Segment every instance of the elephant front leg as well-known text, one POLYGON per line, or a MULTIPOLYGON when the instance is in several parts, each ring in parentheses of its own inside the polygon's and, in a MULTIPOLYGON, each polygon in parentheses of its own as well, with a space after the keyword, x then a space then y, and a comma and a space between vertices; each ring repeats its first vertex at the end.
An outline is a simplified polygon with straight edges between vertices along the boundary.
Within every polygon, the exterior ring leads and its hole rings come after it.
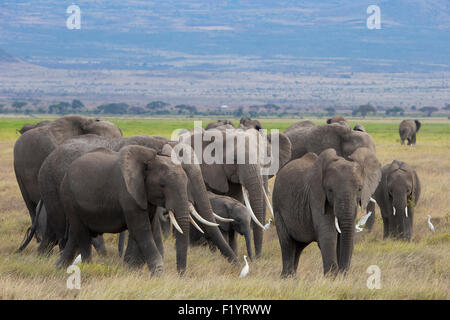
POLYGON ((334 231, 333 234, 319 236, 318 244, 321 252, 323 263, 323 271, 325 275, 330 273, 335 275, 338 271, 337 250, 337 237, 334 231))
POLYGON ((228 233, 228 238, 229 244, 231 248, 234 252, 236 255, 237 253, 237 235, 235 231, 231 229, 228 233))

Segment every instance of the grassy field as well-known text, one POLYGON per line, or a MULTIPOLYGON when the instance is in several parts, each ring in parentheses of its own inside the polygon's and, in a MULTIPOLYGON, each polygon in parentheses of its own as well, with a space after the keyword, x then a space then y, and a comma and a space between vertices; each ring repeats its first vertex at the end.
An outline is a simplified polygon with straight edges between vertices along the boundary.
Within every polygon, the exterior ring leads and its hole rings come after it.
MULTIPOLYGON (((59 254, 56 249, 50 257, 39 257, 36 253, 37 244, 33 241, 23 253, 15 253, 30 222, 13 171, 13 145, 19 134, 15 131, 25 123, 37 122, 43 119, 29 118, 0 118, 0 299, 345 299, 450 299, 450 196, 449 189, 450 173, 450 122, 443 119, 424 119, 415 147, 400 146, 398 132, 398 120, 368 120, 360 121, 375 140, 377 147, 377 155, 383 166, 395 159, 409 162, 417 171, 422 183, 422 193, 416 212, 413 238, 411 242, 387 241, 382 240, 382 224, 378 208, 374 230, 370 233, 365 232, 357 233, 351 267, 347 275, 332 279, 323 276, 321 256, 316 244, 310 244, 301 256, 296 278, 280 279, 281 265, 281 254, 275 228, 270 228, 265 234, 262 259, 250 263, 250 274, 244 279, 239 278, 240 269, 229 265, 219 253, 196 247, 189 248, 188 269, 184 277, 180 277, 176 274, 174 239, 165 239, 165 272, 161 277, 151 278, 147 267, 137 270, 128 268, 117 255, 117 235, 106 235, 108 257, 100 257, 93 251, 93 263, 81 265, 81 290, 70 290, 66 289, 67 272, 54 267, 59 254), (381 271, 381 289, 371 291, 366 285, 369 274, 365 272, 370 265, 378 265, 381 271), (427 227, 426 217, 429 213, 437 231, 433 234, 427 227)), ((168 137, 175 128, 192 128, 193 120, 147 119, 110 119, 122 129, 125 136, 140 134, 160 135, 168 137)), ((284 129, 296 120, 262 120, 263 127, 284 129)), ((242 256, 246 250, 242 237, 239 243, 239 252, 242 256)), ((323 119, 314 122, 324 123, 323 119)))

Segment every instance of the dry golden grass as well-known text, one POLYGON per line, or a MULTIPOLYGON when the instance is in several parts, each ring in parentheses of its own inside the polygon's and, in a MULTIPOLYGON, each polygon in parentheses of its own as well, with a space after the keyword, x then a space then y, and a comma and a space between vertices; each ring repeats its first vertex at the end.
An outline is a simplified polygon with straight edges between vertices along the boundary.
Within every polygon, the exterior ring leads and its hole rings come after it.
MULTIPOLYGON (((374 229, 371 233, 363 232, 357 234, 351 268, 346 276, 339 276, 335 279, 323 276, 321 256, 316 244, 307 247, 301 257, 296 278, 280 279, 281 255, 275 228, 271 228, 265 233, 263 256, 250 264, 250 273, 245 279, 239 279, 239 268, 233 267, 218 253, 202 247, 189 248, 188 269, 184 277, 177 276, 175 261, 174 239, 165 240, 165 271, 161 277, 151 277, 147 268, 131 269, 122 262, 117 253, 117 235, 105 235, 108 251, 107 257, 100 257, 94 251, 92 264, 81 264, 81 290, 69 290, 65 287, 68 273, 54 266, 59 254, 56 248, 50 257, 39 257, 36 253, 37 244, 33 241, 23 253, 15 253, 30 222, 14 176, 12 161, 13 140, 11 132, 0 141, 0 299, 448 299, 450 295, 450 206, 449 193, 450 169, 450 129, 447 121, 436 121, 428 126, 424 124, 415 147, 400 146, 397 131, 392 131, 399 121, 374 120, 363 123, 373 136, 377 145, 377 155, 383 165, 395 159, 407 161, 417 170, 422 183, 422 195, 416 211, 412 242, 382 241, 382 224, 378 208, 374 229), (369 290, 365 284, 369 275, 365 272, 370 265, 378 265, 381 270, 381 290, 369 290), (430 213, 437 231, 433 234, 427 228, 426 217, 430 213)), ((266 121, 262 123, 267 127, 285 128, 291 121, 266 121)), ((239 247, 240 256, 245 253, 245 245, 240 238, 239 247)), ((135 132, 124 127, 124 133, 129 136, 135 132)))

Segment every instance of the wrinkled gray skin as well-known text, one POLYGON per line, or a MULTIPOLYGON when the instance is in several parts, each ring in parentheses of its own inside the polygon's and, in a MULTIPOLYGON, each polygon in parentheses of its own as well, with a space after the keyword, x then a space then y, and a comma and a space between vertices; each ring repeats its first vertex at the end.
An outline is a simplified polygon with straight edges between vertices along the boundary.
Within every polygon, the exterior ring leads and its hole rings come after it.
MULTIPOLYGON (((267 190, 267 184, 268 176, 261 176, 261 167, 259 163, 253 164, 246 160, 244 164, 237 164, 237 135, 243 131, 227 132, 215 128, 207 131, 215 130, 221 134, 225 145, 225 149, 223 155, 222 164, 208 164, 203 161, 200 165, 205 183, 210 190, 217 194, 227 195, 236 199, 244 203, 242 192, 242 185, 248 190, 249 196, 249 201, 255 215, 261 224, 265 223, 266 210, 263 189, 267 190), (226 153, 233 154, 234 163, 230 164, 226 164, 226 153), (235 147, 232 149, 226 147, 231 145, 235 147), (225 141, 234 140, 233 144, 225 141)), ((289 140, 284 134, 279 133, 279 163, 281 168, 290 158, 291 152, 291 146, 289 140)), ((252 221, 254 242, 255 246, 255 257, 260 257, 262 250, 263 230, 252 221)), ((202 153, 213 142, 209 141, 203 141, 203 132, 182 137, 182 139, 194 148, 196 139, 203 142, 201 148, 196 148, 202 153)), ((246 159, 249 159, 249 148, 238 151, 244 153, 246 159)), ((246 134, 256 134, 247 129, 246 134)), ((201 154, 196 157, 202 159, 201 154)), ((267 139, 272 139, 270 134, 267 139)))
MULTIPOLYGON (((211 192, 208 192, 208 196, 210 200, 213 211, 220 216, 224 218, 234 219, 234 222, 228 222, 218 221, 220 230, 221 230, 226 240, 228 240, 229 244, 235 253, 238 254, 237 249, 237 233, 238 233, 244 236, 246 244, 248 257, 252 260, 253 256, 251 241, 251 218, 247 208, 240 202, 233 198, 225 196, 217 195, 211 192)), ((201 243, 201 239, 205 236, 192 226, 191 225, 190 238, 191 243, 201 243)))
POLYGON ((234 128, 233 122, 229 120, 226 120, 220 119, 215 122, 210 123, 206 126, 205 130, 207 130, 219 127, 225 125, 226 125, 230 126, 234 128))
POLYGON ((282 277, 293 276, 296 272, 301 251, 312 242, 318 242, 322 257, 324 274, 348 270, 350 265, 353 248, 355 228, 355 221, 359 205, 365 208, 381 177, 380 165, 374 153, 366 148, 360 148, 349 156, 350 160, 337 156, 335 150, 327 149, 318 156, 311 152, 301 158, 292 161, 279 171, 274 184, 273 201, 276 227, 282 253, 282 277), (342 233, 338 233, 335 226, 335 217, 337 217, 342 233))
MULTIPOLYGON (((98 148, 105 148, 114 151, 120 151, 124 146, 137 145, 154 149, 160 153, 166 144, 175 145, 178 143, 159 137, 152 137, 143 135, 125 138, 110 139, 93 135, 85 135, 71 140, 57 148, 45 161, 41 169, 39 177, 39 182, 43 193, 42 197, 46 208, 48 212, 48 222, 44 239, 39 247, 40 252, 45 252, 53 247, 56 243, 61 242, 65 243, 66 235, 66 217, 64 213, 63 203, 59 196, 59 188, 66 173, 71 164, 81 156, 98 148)), ((214 219, 199 166, 195 164, 183 164, 182 167, 189 179, 189 185, 194 187, 190 187, 190 192, 194 205, 201 216, 207 220, 214 222, 214 219)), ((237 258, 225 240, 217 227, 203 226, 203 230, 208 234, 224 256, 231 262, 236 263, 237 258)), ((140 256, 139 250, 133 251, 136 247, 133 241, 129 242, 130 252, 134 252, 138 256, 140 256)), ((135 257, 136 264, 140 261, 138 257, 135 257)), ((124 236, 122 234, 122 246, 124 236)))
MULTIPOLYGON (((414 216, 414 209, 420 197, 421 189, 421 185, 416 171, 405 162, 394 160, 391 164, 385 165, 382 169, 382 178, 373 196, 380 208, 384 227, 384 238, 391 237, 397 239, 410 240, 412 235, 414 216), (408 207, 408 217, 406 217, 405 208, 408 207), (395 217, 393 213, 394 206, 396 211, 395 217)), ((373 213, 367 222, 369 227, 372 227, 375 214, 375 207, 372 203, 367 210, 372 210, 373 213)))
POLYGON ((36 206, 41 198, 38 185, 38 174, 41 166, 46 158, 57 146, 74 137, 86 134, 94 134, 113 138, 122 136, 121 130, 116 126, 109 122, 77 115, 64 116, 46 125, 34 128, 27 131, 18 138, 14 147, 14 169, 21 193, 26 205, 32 221, 34 220, 36 206))
POLYGON ((366 129, 360 124, 356 124, 353 129, 355 131, 367 132, 366 131, 366 129))
MULTIPOLYGON (((178 272, 183 273, 186 268, 189 231, 189 212, 188 177, 180 165, 175 165, 169 157, 157 155, 156 150, 140 146, 126 146, 118 152, 102 149, 88 153, 75 160, 70 166, 61 185, 60 194, 70 225, 68 242, 58 262, 59 266, 66 267, 71 264, 78 249, 84 262, 91 259, 91 236, 106 233, 118 233, 128 229, 130 237, 136 244, 152 274, 160 274, 163 270, 163 246, 156 213, 156 206, 162 206, 173 212, 177 221, 183 232, 176 235, 176 255, 178 272)), ((125 258, 129 255, 128 246, 125 258)))
POLYGON ((35 128, 45 126, 51 123, 52 122, 45 120, 47 121, 42 121, 36 124, 25 124, 20 130, 16 130, 21 134, 25 133, 25 132, 35 128))
POLYGON ((417 120, 404 120, 400 123, 399 128, 399 133, 401 140, 401 144, 403 145, 405 140, 407 140, 409 145, 411 146, 416 144, 416 135, 419 130, 421 126, 421 122, 417 120))
POLYGON ((331 118, 327 119, 326 123, 328 124, 344 122, 348 123, 348 121, 342 116, 334 116, 331 118))
POLYGON ((244 130, 250 129, 254 129, 258 130, 263 129, 263 127, 261 123, 257 120, 252 120, 251 118, 247 117, 242 117, 240 120, 239 128, 246 129, 244 130))
POLYGON ((369 148, 372 152, 376 152, 375 144, 370 135, 365 132, 355 131, 350 128, 347 124, 337 123, 320 126, 313 126, 298 128, 289 132, 285 132, 292 144, 292 155, 291 159, 297 159, 309 152, 319 154, 326 149, 331 148, 335 149, 338 156, 346 158, 350 155, 357 149, 363 147, 369 148))
POLYGON ((287 128, 285 129, 284 133, 286 134, 289 132, 294 131, 300 128, 310 127, 314 127, 316 126, 312 121, 307 120, 303 121, 297 122, 291 125, 287 128))

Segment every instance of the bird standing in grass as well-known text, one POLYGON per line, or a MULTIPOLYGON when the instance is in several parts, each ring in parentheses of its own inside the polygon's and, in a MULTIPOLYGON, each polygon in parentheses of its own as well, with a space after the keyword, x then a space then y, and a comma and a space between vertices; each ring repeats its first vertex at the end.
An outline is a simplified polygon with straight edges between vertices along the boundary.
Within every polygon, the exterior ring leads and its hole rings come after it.
POLYGON ((240 276, 240 278, 246 277, 249 272, 249 266, 247 260, 247 256, 244 255, 245 265, 241 271, 240 276))
POLYGON ((432 223, 431 222, 431 217, 432 216, 428 215, 428 225, 429 229, 433 232, 435 232, 435 229, 432 223))
POLYGON ((267 231, 271 224, 272 220, 271 217, 268 221, 268 223, 264 225, 264 231, 267 231))

